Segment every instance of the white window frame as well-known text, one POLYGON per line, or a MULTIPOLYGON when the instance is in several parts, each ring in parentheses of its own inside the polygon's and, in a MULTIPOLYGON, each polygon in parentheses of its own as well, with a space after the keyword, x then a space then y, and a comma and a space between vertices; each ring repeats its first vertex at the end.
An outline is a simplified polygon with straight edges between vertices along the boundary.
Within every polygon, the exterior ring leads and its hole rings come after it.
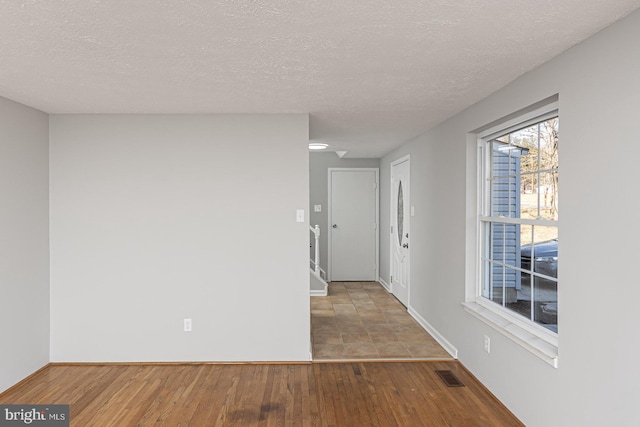
POLYGON ((517 220, 513 221, 508 218, 483 216, 488 202, 488 193, 485 188, 488 155, 484 153, 486 141, 515 131, 536 123, 558 116, 558 102, 555 101, 479 132, 473 135, 476 145, 477 164, 475 224, 475 247, 472 251, 474 255, 475 273, 473 277, 474 285, 467 287, 466 301, 462 304, 466 311, 553 366, 557 368, 558 364, 558 334, 500 305, 493 302, 482 296, 483 272, 483 247, 485 243, 484 230, 484 224, 495 221, 503 223, 508 222, 535 225, 550 225, 559 228, 559 223, 555 221, 535 220, 517 220))

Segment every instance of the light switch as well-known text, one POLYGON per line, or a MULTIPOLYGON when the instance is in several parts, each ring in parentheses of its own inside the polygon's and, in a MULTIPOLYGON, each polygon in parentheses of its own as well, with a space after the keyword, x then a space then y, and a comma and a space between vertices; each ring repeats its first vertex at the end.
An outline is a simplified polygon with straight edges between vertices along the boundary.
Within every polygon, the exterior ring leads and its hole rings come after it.
POLYGON ((304 211, 303 209, 300 209, 296 210, 296 222, 304 222, 304 211))
POLYGON ((314 205, 314 212, 320 212, 322 211, 321 206, 322 205, 314 205))

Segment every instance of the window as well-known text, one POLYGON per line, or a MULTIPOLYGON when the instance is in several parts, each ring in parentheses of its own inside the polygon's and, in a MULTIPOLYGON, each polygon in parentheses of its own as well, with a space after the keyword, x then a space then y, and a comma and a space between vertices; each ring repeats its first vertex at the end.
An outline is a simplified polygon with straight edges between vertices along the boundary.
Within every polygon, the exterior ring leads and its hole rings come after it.
POLYGON ((510 337, 557 367, 558 300, 558 171, 559 123, 557 105, 555 102, 478 135, 478 209, 477 284, 475 297, 465 303, 466 309, 505 335, 510 337))
POLYGON ((557 332, 557 327, 558 211, 558 116, 538 119, 533 123, 522 124, 521 128, 481 139, 481 151, 483 155, 481 221, 482 256, 481 297, 491 301, 553 332, 557 332))

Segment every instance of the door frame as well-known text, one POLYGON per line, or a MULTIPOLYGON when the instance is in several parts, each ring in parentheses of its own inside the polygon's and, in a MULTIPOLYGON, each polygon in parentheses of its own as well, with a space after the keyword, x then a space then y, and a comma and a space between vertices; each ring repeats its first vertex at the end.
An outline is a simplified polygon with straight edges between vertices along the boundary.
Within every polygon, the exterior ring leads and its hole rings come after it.
POLYGON ((327 281, 331 283, 332 277, 332 267, 331 263, 332 239, 331 227, 332 223, 332 207, 331 203, 332 199, 332 174, 334 171, 347 172, 374 172, 375 174, 375 228, 375 277, 379 279, 379 270, 380 266, 379 257, 379 237, 380 231, 379 222, 379 201, 380 197, 379 172, 379 168, 363 168, 354 167, 350 168, 328 168, 328 198, 327 202, 328 214, 328 219, 326 232, 327 234, 327 281))
MULTIPOLYGON (((389 177, 390 187, 390 224, 394 215, 394 197, 393 168, 398 165, 406 161, 408 162, 409 170, 409 210, 410 214, 408 218, 409 224, 411 223, 412 210, 411 199, 411 172, 410 153, 391 162, 389 171, 390 173, 389 177)), ((407 310, 410 306, 411 271, 411 250, 412 244, 410 244, 407 252, 407 256, 409 259, 409 267, 407 289, 407 310)), ((393 273, 393 260, 394 242, 392 236, 389 241, 390 245, 389 260, 389 266, 390 268, 389 273, 391 277, 393 273)), ((395 285, 391 279, 390 288, 390 293, 394 295, 393 289, 395 285)), ((409 229, 412 237, 413 236, 413 232, 410 225, 409 229)))

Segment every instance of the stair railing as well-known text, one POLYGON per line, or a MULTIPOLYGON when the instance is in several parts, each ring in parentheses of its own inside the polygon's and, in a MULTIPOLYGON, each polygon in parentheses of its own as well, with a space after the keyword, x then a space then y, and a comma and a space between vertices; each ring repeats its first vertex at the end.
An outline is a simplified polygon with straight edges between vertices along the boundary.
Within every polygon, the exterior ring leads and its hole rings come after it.
POLYGON ((319 277, 323 278, 327 275, 322 268, 321 270, 320 263, 320 226, 316 225, 313 227, 309 226, 310 231, 314 233, 315 242, 314 247, 314 258, 310 260, 310 262, 314 271, 319 277))

